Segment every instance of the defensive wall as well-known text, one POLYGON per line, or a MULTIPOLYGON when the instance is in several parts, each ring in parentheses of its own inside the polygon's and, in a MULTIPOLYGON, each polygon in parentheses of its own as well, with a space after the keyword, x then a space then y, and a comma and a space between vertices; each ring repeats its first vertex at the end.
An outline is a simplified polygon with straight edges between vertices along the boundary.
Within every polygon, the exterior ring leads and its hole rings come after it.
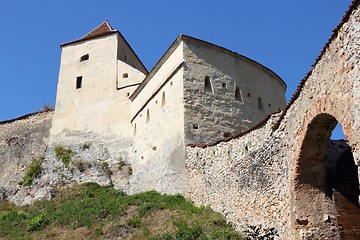
POLYGON ((221 212, 232 222, 242 229, 250 225, 261 225, 266 228, 275 227, 280 234, 280 239, 334 239, 341 234, 342 224, 337 216, 342 213, 334 206, 334 201, 326 193, 324 157, 330 135, 336 124, 340 123, 353 154, 353 163, 359 173, 360 149, 360 121, 359 117, 360 83, 359 61, 360 19, 359 2, 355 0, 350 8, 326 45, 308 75, 303 79, 288 105, 282 112, 265 120, 251 131, 211 144, 193 144, 186 147, 187 197, 199 204, 208 205, 221 212))
MULTIPOLYGON (((337 123, 341 124, 353 155, 353 165, 357 167, 360 161, 359 106, 360 101, 359 60, 360 20, 359 1, 354 1, 307 76, 301 82, 285 110, 281 106, 284 101, 278 92, 265 91, 255 85, 249 85, 248 81, 260 80, 262 86, 270 77, 279 90, 286 86, 268 69, 244 57, 205 42, 185 36, 178 38, 155 67, 143 80, 139 81, 147 73, 130 48, 122 48, 126 42, 117 31, 100 36, 75 49, 76 57, 72 60, 73 54, 64 57, 64 72, 60 72, 56 111, 42 112, 0 123, 0 187, 0 199, 6 199, 21 205, 53 196, 52 186, 93 181, 104 185, 111 184, 128 192, 134 192, 152 189, 170 193, 181 192, 197 204, 205 204, 224 214, 229 221, 241 231, 251 225, 261 225, 265 228, 275 227, 282 239, 333 239, 342 234, 341 220, 337 206, 328 194, 324 158, 331 132, 337 123), (43 172, 30 187, 20 187, 21 180, 32 158, 45 157, 42 166, 43 172), (102 73, 88 65, 98 52, 95 45, 102 41, 115 48, 104 49, 112 68, 102 73), (72 150, 72 162, 67 168, 56 158, 56 147, 61 146, 72 150), (237 122, 233 120, 238 114, 249 117, 237 122), (90 99, 86 91, 100 93, 90 99), (266 115, 279 109, 284 110, 260 120, 266 115), (83 76, 81 88, 77 88, 79 76, 83 76), (95 76, 100 77, 103 91, 99 91, 99 80, 95 76), (96 111, 91 108, 93 101, 98 102, 94 107, 96 111), (214 112, 205 113, 209 106, 214 112), (104 109, 115 110, 112 115, 104 109), (88 60, 80 60, 89 53, 88 60), (67 66, 69 60, 77 64, 67 66), (262 73, 252 71, 259 67, 262 73), (135 97, 141 92, 141 97, 135 97)), ((90 38, 85 37, 64 47, 69 49, 90 38)))

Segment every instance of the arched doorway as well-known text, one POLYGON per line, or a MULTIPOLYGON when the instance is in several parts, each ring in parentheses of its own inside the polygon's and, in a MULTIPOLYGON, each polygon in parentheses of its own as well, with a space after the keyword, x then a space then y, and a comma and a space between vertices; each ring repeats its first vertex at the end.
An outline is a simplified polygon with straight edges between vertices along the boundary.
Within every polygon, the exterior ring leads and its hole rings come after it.
POLYGON ((340 236, 344 239, 359 239, 360 235, 360 209, 357 201, 359 194, 359 180, 357 170, 350 147, 346 143, 346 141, 334 142, 329 142, 330 136, 333 130, 338 123, 334 117, 328 114, 320 114, 314 118, 308 126, 305 137, 303 141, 296 167, 294 200, 295 216, 295 225, 298 237, 301 239, 336 239, 340 236), (347 220, 351 218, 351 223, 347 220))

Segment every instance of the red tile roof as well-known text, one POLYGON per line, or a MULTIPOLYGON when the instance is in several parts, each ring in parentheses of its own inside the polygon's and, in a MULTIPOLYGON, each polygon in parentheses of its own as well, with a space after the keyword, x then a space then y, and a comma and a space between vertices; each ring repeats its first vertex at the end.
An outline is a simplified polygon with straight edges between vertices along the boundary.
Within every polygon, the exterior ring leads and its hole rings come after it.
POLYGON ((85 40, 94 38, 105 35, 109 33, 115 32, 114 31, 110 25, 107 19, 106 21, 94 29, 89 33, 82 38, 78 40, 85 40))
POLYGON ((92 39, 99 37, 108 35, 113 33, 117 33, 118 32, 117 30, 113 30, 108 21, 107 19, 106 21, 94 29, 83 37, 74 41, 62 44, 61 47, 71 44, 80 42, 92 39))

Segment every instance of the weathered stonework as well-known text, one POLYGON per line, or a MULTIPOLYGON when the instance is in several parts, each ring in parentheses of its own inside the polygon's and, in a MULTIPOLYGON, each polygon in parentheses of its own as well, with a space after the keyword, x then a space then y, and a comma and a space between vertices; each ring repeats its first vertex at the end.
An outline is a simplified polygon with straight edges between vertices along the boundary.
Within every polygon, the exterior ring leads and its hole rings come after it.
POLYGON ((354 224, 360 221, 358 198, 359 194, 360 134, 360 16, 359 1, 354 1, 317 60, 313 68, 300 84, 289 104, 283 109, 285 103, 284 92, 286 86, 275 73, 252 60, 215 45, 182 35, 170 47, 149 74, 121 34, 106 22, 81 39, 62 45, 63 51, 55 112, 40 113, 0 124, 0 200, 8 200, 20 205, 29 204, 34 200, 51 198, 53 186, 91 181, 120 188, 129 193, 154 189, 166 193, 182 193, 197 204, 205 204, 224 214, 229 222, 241 231, 253 225, 276 229, 280 239, 334 239, 344 235, 359 237, 360 231, 352 233, 345 228, 352 228, 343 220, 350 217, 354 224), (20 183, 32 158, 43 155, 42 172, 29 187, 21 187, 20 183), (337 123, 341 124, 347 140, 346 144, 329 142, 330 135, 337 123), (337 205, 338 197, 350 193, 353 210, 350 215, 342 212, 349 201, 341 206, 337 205), (55 153, 59 147, 71 151, 71 161, 67 166, 55 153), (336 182, 341 171, 345 172, 344 182, 336 182))
MULTIPOLYGON (((31 163, 34 158, 37 159, 42 156, 43 156, 48 144, 53 112, 45 112, 41 113, 38 113, 23 119, 1 123, 0 124, 0 185, 2 190, 0 190, 2 197, 0 197, 6 199, 15 195, 19 191, 24 174, 27 166, 31 163)), ((31 202, 32 198, 27 199, 31 202)))
POLYGON ((334 239, 338 236, 336 215, 333 201, 325 195, 325 177, 324 156, 328 140, 336 124, 340 123, 353 153, 355 164, 359 167, 359 93, 359 69, 360 11, 356 0, 309 74, 302 82, 287 108, 277 116, 275 115, 262 127, 236 139, 211 146, 199 145, 200 147, 188 146, 186 167, 188 176, 187 196, 200 204, 208 204, 226 215, 228 219, 242 229, 248 225, 256 225, 261 224, 266 227, 275 227, 280 234, 280 239, 334 239))

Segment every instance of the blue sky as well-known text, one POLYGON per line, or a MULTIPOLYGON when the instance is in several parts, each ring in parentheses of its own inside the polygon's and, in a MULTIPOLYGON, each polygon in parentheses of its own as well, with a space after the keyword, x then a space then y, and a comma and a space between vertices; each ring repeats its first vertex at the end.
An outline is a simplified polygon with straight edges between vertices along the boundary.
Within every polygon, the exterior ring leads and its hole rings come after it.
POLYGON ((92 0, 82 1, 67 0, 57 1, 40 0, 28 1, 13 0, 13 1, 0 0, 0 21, 1 27, 0 50, 0 120, 9 119, 42 109, 44 104, 54 106, 61 51, 59 44, 80 38, 107 19, 114 29, 120 30, 148 69, 149 71, 179 34, 183 33, 224 47, 253 59, 268 67, 282 77, 288 86, 286 96, 288 101, 291 97, 300 81, 310 69, 312 64, 350 4, 350 0, 315 0, 294 1, 276 0, 272 1, 264 0, 253 1, 249 0, 228 0, 216 1, 210 0, 156 1, 121 0, 97 1, 92 0))

